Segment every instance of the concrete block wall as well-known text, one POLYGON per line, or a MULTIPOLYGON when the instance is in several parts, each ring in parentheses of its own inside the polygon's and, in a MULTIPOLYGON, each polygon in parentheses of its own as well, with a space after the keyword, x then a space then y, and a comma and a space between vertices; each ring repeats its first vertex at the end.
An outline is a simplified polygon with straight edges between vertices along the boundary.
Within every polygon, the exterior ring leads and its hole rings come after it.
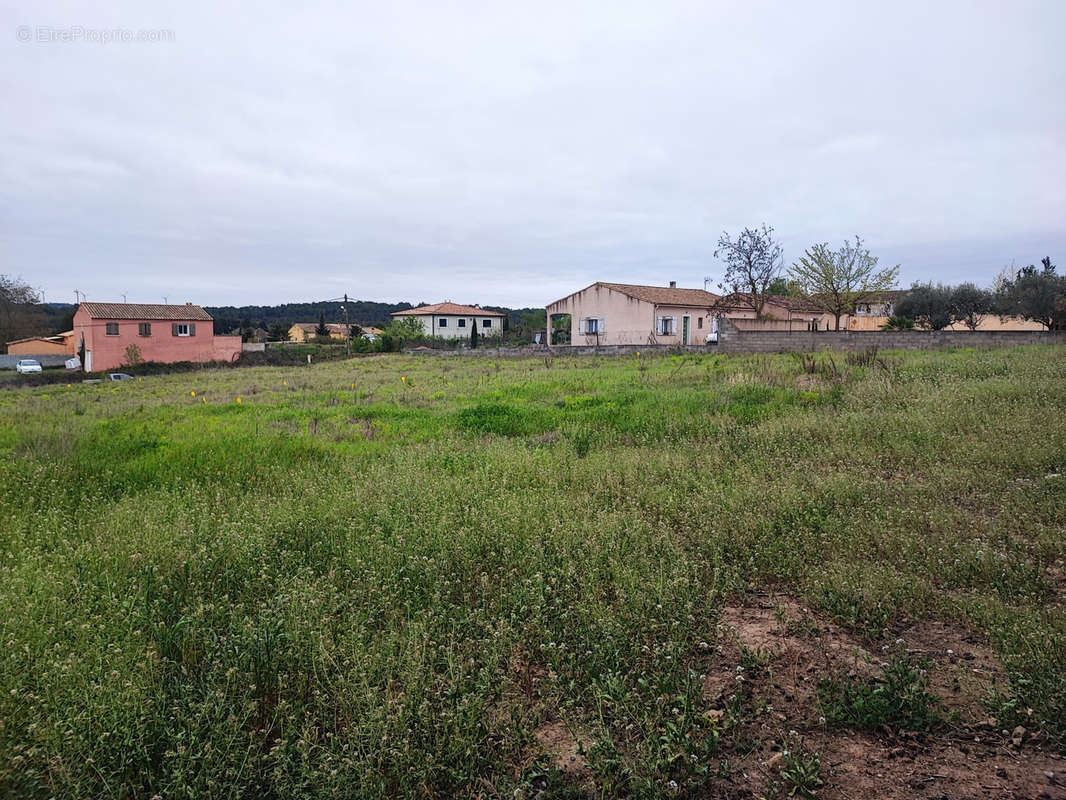
POLYGON ((68 359, 73 357, 69 354, 44 354, 40 355, 22 354, 0 354, 0 369, 9 369, 14 370, 17 362, 22 359, 30 359, 37 360, 44 367, 52 367, 63 366, 68 359))
POLYGON ((721 320, 719 351, 725 353, 749 353, 804 352, 831 350, 848 351, 860 351, 872 349, 901 349, 905 350, 971 347, 983 348, 1040 344, 1066 344, 1066 331, 838 331, 740 331, 727 320, 721 320))

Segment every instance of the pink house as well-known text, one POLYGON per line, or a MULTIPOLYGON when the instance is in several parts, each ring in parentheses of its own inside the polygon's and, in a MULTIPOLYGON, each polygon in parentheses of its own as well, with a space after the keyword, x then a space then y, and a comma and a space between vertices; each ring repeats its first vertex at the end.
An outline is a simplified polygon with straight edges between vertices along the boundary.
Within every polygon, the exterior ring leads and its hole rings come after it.
POLYGON ((241 336, 217 336, 213 334, 212 318, 202 307, 189 303, 181 305, 106 303, 87 302, 81 304, 74 316, 74 347, 84 346, 84 368, 86 372, 111 370, 131 364, 131 356, 144 362, 169 363, 187 361, 195 362, 232 361, 239 357, 241 350, 241 336))

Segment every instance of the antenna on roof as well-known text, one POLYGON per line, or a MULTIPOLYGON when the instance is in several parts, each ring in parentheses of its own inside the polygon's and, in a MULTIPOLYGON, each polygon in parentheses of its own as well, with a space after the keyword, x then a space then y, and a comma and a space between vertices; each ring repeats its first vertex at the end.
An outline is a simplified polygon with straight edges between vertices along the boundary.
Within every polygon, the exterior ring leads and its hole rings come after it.
POLYGON ((704 291, 707 291, 707 285, 713 281, 713 278, 707 275, 704 279, 704 291))
POLYGON ((164 305, 168 304, 168 296, 163 296, 164 304, 164 305))
POLYGON ((122 295, 123 299, 123 303, 126 304, 127 302, 127 296, 124 292, 122 295))
POLYGON ((75 288, 74 290, 76 295, 76 302, 80 304, 82 296, 82 294, 79 290, 75 288))

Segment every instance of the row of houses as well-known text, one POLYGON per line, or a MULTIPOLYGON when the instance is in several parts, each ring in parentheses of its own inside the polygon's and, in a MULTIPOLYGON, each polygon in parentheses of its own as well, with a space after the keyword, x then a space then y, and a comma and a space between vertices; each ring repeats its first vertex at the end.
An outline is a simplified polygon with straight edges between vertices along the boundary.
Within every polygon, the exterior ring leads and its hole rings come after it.
MULTIPOLYGON (((62 355, 79 358, 78 365, 87 372, 113 370, 139 361, 160 363, 230 361, 236 360, 242 351, 241 335, 214 335, 212 316, 198 304, 141 304, 85 302, 79 306, 74 316, 73 329, 53 336, 24 338, 7 343, 8 354, 29 356, 62 355)), ((392 317, 416 319, 425 335, 447 338, 469 338, 472 329, 482 336, 495 337, 503 332, 505 314, 477 307, 445 302, 394 313, 392 317)), ((316 336, 319 323, 296 323, 290 328, 289 339, 295 342, 305 342, 316 336)), ((326 325, 330 338, 343 341, 352 329, 346 325, 330 323, 326 325)), ((369 326, 357 326, 368 339, 380 335, 382 330, 369 326)))
MULTIPOLYGON (((766 298, 760 315, 752 295, 739 292, 719 295, 700 289, 678 288, 672 280, 667 287, 598 282, 552 303, 545 308, 549 331, 558 317, 570 317, 570 344, 575 345, 630 345, 659 344, 685 346, 717 341, 719 320, 727 318, 740 330, 834 330, 837 319, 806 298, 772 295, 766 298)), ((872 295, 840 318, 840 328, 846 331, 879 331, 892 315, 901 291, 886 291, 872 295)), ((979 330, 1042 330, 1041 323, 1012 318, 1004 320, 993 314, 980 321, 979 330)), ((949 329, 963 329, 962 325, 953 325, 949 329)))
MULTIPOLYGON (((556 319, 569 316, 569 344, 624 345, 660 344, 686 346, 716 341, 720 319, 727 318, 740 330, 829 330, 835 326, 835 319, 806 298, 768 296, 759 315, 751 295, 743 293, 717 294, 701 289, 679 288, 673 280, 666 286, 598 282, 547 305, 545 312, 546 331, 551 331, 556 319)), ((214 335, 212 316, 196 304, 141 304, 85 302, 76 310, 72 330, 52 336, 27 338, 7 343, 8 354, 35 355, 78 354, 84 371, 106 371, 139 361, 166 363, 183 362, 235 361, 243 350, 240 335, 214 335)), ((450 339, 466 339, 475 330, 479 336, 494 337, 504 332, 505 314, 476 306, 444 302, 392 313, 394 319, 415 319, 424 335, 450 339)), ((892 314, 900 292, 881 292, 860 303, 841 319, 841 327, 850 331, 878 330, 892 314)), ((1040 330, 1039 323, 988 316, 979 329, 1040 330)), ((290 341, 305 342, 316 335, 318 323, 295 323, 289 330, 290 341)), ((331 338, 345 340, 351 329, 346 325, 331 323, 325 325, 331 338)), ((360 326, 363 335, 372 338, 382 333, 378 328, 360 326)))

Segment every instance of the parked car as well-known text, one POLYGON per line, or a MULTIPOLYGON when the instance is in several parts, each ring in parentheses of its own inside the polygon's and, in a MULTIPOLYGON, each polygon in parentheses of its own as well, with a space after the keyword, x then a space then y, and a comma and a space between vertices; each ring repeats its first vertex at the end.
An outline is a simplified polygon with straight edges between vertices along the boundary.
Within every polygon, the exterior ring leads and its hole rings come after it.
POLYGON ((133 376, 125 373, 108 373, 108 381, 119 381, 132 380, 133 376))
POLYGON ((42 373, 42 366, 38 361, 31 359, 21 359, 16 364, 16 369, 17 373, 21 374, 42 373))

